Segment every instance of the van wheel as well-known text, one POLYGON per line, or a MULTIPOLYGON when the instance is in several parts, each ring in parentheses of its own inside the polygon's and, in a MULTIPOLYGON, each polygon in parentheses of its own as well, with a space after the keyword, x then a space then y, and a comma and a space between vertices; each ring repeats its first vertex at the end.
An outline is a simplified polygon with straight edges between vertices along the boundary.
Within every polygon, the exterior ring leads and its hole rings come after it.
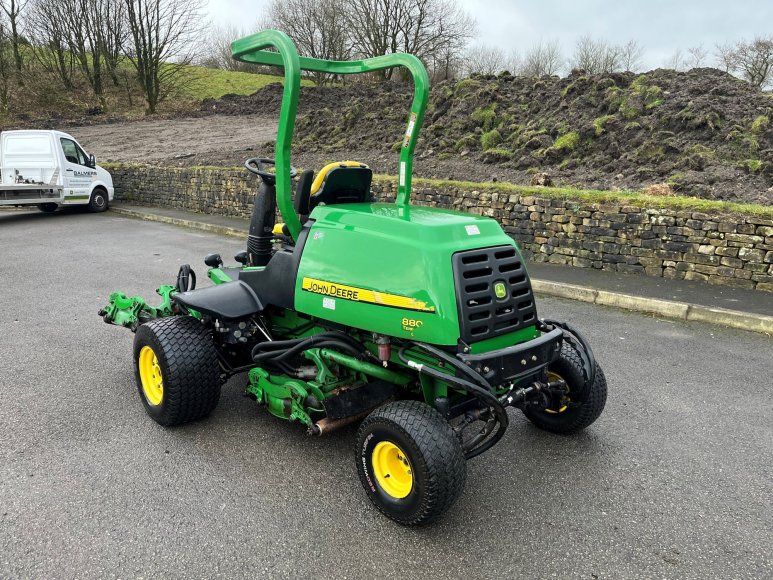
POLYGON ((58 207, 58 204, 54 203, 42 203, 37 206, 40 211, 46 213, 52 213, 56 211, 58 207))
POLYGON ((103 212, 107 210, 109 205, 108 197, 107 192, 102 189, 95 189, 91 196, 88 206, 89 211, 97 213, 98 212, 103 212))

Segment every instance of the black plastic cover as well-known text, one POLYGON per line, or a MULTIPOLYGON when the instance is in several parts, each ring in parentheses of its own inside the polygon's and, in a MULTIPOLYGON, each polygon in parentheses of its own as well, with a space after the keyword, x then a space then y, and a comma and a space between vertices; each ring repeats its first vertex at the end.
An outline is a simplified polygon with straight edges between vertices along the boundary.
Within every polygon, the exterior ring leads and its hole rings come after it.
POLYGON ((514 246, 504 245, 454 253, 452 259, 460 328, 460 339, 467 344, 510 333, 537 323, 537 314, 529 277, 519 255, 514 246), (497 296, 497 287, 503 292, 497 296))
POLYGON ((492 384, 498 385, 508 382, 515 382, 539 373, 559 357, 564 334, 562 328, 556 328, 532 340, 502 349, 480 354, 457 354, 458 357, 492 384))
POLYGON ((210 317, 225 320, 236 320, 253 315, 263 310, 263 306, 255 293, 248 285, 241 281, 233 281, 222 284, 180 293, 172 294, 172 300, 187 308, 195 310, 210 317))

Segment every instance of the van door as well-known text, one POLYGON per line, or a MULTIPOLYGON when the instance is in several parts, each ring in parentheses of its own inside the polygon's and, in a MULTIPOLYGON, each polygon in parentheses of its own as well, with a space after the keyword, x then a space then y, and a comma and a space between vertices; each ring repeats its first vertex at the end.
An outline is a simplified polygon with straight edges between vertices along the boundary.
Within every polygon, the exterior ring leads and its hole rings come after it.
POLYGON ((96 179, 97 173, 95 169, 88 166, 88 156, 76 142, 67 138, 61 137, 60 142, 64 158, 63 167, 64 203, 88 203, 91 191, 92 181, 96 179))

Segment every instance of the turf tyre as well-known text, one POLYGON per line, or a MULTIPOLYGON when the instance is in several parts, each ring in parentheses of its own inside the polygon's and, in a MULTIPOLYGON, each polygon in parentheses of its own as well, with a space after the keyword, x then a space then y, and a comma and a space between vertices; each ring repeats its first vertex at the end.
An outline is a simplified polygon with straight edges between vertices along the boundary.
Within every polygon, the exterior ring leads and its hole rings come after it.
POLYGON ((135 377, 141 401, 147 413, 158 423, 164 426, 174 426, 197 420, 209 415, 218 404, 222 382, 217 355, 211 334, 200 321, 190 316, 174 316, 155 320, 140 326, 134 340, 135 377), (138 363, 141 350, 146 346, 150 347, 156 355, 163 380, 163 396, 159 404, 152 404, 144 392, 138 363))
POLYGON ((359 477, 368 497, 383 514, 401 524, 410 526, 426 524, 436 520, 449 509, 462 493, 466 478, 466 464, 461 442, 447 421, 433 408, 419 401, 399 401, 382 406, 373 412, 362 422, 357 435, 356 459, 359 477), (392 442, 404 451, 412 469, 413 483, 410 493, 404 498, 396 499, 385 492, 374 473, 373 450, 380 441, 392 442))
POLYGON ((569 342, 564 342, 558 359, 548 367, 549 372, 554 373, 566 381, 569 387, 569 394, 570 402, 565 411, 552 413, 538 408, 528 407, 523 411, 526 417, 538 428, 557 434, 571 434, 590 426, 601 414, 605 406, 607 395, 607 382, 603 371, 597 362, 595 369, 595 379, 592 385, 588 386, 584 378, 582 359, 575 345, 569 342))

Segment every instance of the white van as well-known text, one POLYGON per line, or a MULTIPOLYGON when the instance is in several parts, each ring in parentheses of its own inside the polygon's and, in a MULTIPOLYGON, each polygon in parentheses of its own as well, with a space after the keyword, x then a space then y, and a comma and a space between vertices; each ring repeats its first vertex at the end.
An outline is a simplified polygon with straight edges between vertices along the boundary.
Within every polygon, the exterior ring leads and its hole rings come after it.
POLYGON ((53 212, 60 206, 87 205, 90 210, 96 212, 105 211, 115 194, 111 175, 104 169, 98 166, 93 155, 88 155, 71 135, 59 131, 43 130, 3 131, 0 137, 0 206, 13 206, 36 205, 42 212, 53 212))

